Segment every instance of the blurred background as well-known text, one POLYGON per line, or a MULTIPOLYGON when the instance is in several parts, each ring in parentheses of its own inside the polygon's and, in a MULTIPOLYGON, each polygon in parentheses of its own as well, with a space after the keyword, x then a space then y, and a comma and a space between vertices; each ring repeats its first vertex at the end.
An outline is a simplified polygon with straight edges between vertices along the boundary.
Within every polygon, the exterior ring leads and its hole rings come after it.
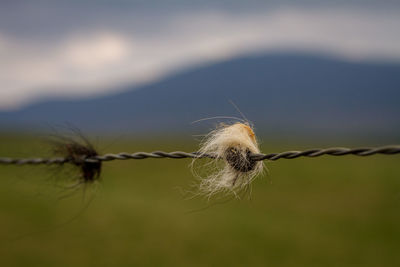
MULTIPOLYGON (((400 3, 396 1, 369 0, 335 1, 316 0, 246 1, 187 1, 92 0, 76 1, 5 1, 0 2, 0 156, 30 157, 50 155, 51 146, 42 139, 59 128, 77 127, 93 141, 100 153, 163 150, 197 150, 199 136, 214 128, 222 120, 211 120, 193 124, 196 120, 217 116, 242 116, 229 101, 233 101, 254 125, 264 153, 315 147, 400 144, 400 3)), ((72 192, 57 183, 76 174, 56 168, 0 166, 0 175, 3 183, 0 192, 0 261, 5 266, 62 266, 167 265, 204 266, 212 265, 295 266, 399 266, 400 170, 397 156, 378 156, 363 158, 349 157, 284 160, 268 163, 269 173, 255 181, 252 199, 234 200, 224 203, 186 196, 194 180, 188 167, 190 160, 154 160, 105 163, 101 185, 72 192)))

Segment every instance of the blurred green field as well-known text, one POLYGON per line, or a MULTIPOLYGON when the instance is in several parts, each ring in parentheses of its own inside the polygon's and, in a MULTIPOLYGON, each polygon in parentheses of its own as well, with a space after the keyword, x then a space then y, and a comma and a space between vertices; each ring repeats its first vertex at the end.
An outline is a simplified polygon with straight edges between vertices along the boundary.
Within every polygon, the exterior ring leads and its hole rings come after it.
MULTIPOLYGON (((201 198, 188 199, 182 192, 189 189, 194 180, 188 167, 190 160, 155 159, 122 161, 104 164, 101 184, 78 191, 69 196, 70 190, 60 188, 61 183, 73 175, 73 171, 58 174, 59 168, 0 166, 0 266, 283 266, 400 266, 400 156, 380 156, 362 158, 353 156, 337 157, 305 158, 267 162, 269 176, 260 177, 254 182, 252 199, 234 200, 221 204, 201 198)), ((101 141, 100 151, 105 152, 167 150, 194 150, 197 145, 193 142, 155 139, 135 141, 106 139, 101 141)), ((46 156, 49 148, 36 137, 4 135, 0 137, 0 156, 46 156)), ((300 149, 317 145, 305 144, 299 146, 264 143, 261 150, 265 152, 278 152, 288 149, 300 149)))

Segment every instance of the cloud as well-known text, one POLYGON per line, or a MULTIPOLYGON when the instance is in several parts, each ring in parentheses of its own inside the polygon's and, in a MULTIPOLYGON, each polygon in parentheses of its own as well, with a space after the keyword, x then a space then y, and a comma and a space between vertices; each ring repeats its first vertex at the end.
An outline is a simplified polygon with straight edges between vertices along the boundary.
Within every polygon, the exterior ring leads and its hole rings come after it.
POLYGON ((329 8, 280 8, 253 12, 193 11, 143 20, 137 18, 123 17, 108 25, 88 22, 78 30, 67 31, 47 37, 12 33, 0 30, 0 109, 12 109, 44 96, 60 96, 79 97, 108 92, 124 84, 140 84, 154 80, 192 65, 216 61, 255 51, 291 50, 333 54, 352 60, 368 60, 372 59, 387 60, 400 60, 400 37, 397 33, 400 26, 400 17, 397 11, 329 8))

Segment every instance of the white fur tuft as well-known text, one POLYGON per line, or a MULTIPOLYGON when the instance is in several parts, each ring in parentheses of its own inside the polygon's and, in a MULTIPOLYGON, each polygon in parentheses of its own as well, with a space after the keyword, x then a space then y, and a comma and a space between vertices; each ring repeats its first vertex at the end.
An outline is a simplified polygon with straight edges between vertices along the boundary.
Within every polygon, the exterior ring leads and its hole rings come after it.
POLYGON ((263 171, 263 161, 251 162, 248 159, 248 153, 260 153, 255 135, 251 127, 246 123, 235 123, 230 125, 222 125, 218 128, 207 135, 201 144, 199 151, 201 155, 206 154, 212 154, 216 156, 216 159, 201 167, 207 170, 211 162, 211 172, 204 176, 198 176, 201 178, 200 187, 200 193, 210 197, 215 194, 221 192, 230 192, 236 195, 240 191, 247 188, 258 174, 263 171), (231 155, 234 155, 233 160, 231 155))

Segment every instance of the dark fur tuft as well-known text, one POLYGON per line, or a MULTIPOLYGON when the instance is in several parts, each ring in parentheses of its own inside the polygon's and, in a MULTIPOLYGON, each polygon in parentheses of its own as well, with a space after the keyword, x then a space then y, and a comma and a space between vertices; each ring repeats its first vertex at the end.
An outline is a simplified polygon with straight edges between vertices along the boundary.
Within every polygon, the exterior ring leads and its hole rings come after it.
POLYGON ((101 162, 86 162, 85 159, 88 158, 93 157, 98 155, 98 153, 90 142, 82 135, 78 133, 79 141, 75 138, 57 137, 58 141, 53 141, 53 152, 57 155, 64 157, 71 163, 77 167, 78 167, 80 171, 80 175, 79 179, 84 183, 91 183, 95 181, 99 180, 102 166, 101 162))

